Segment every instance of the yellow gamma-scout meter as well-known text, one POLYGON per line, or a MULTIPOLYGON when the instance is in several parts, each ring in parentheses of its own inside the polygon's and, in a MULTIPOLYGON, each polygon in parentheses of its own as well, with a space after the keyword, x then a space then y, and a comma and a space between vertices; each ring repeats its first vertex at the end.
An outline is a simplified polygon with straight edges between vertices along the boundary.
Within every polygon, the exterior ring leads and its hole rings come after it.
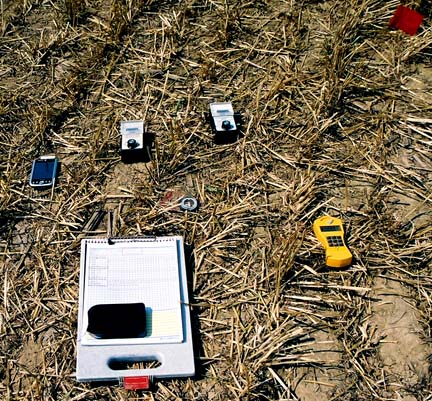
POLYGON ((323 216, 314 221, 313 230, 316 236, 326 249, 326 265, 330 267, 342 268, 351 264, 352 260, 352 254, 346 246, 344 242, 344 232, 341 218, 340 219, 328 216, 323 216))

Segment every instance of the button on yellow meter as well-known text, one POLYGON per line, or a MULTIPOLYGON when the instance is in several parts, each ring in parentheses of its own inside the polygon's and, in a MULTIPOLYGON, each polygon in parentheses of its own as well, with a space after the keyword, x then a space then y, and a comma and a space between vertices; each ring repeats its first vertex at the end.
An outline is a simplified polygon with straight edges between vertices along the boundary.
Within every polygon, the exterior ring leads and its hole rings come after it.
POLYGON ((314 221, 313 230, 317 238, 323 245, 326 251, 326 265, 330 267, 342 268, 351 264, 352 260, 352 254, 346 246, 344 242, 344 232, 341 218, 340 219, 328 216, 323 216, 314 221))

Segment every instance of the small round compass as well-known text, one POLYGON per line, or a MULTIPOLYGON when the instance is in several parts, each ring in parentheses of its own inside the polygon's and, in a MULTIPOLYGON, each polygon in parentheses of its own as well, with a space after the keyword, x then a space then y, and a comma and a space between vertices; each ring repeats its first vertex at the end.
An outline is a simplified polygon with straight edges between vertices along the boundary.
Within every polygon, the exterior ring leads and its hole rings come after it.
POLYGON ((180 202, 180 209, 184 211, 188 211, 193 212, 197 210, 198 208, 198 201, 196 198, 188 196, 184 197, 183 197, 180 202))

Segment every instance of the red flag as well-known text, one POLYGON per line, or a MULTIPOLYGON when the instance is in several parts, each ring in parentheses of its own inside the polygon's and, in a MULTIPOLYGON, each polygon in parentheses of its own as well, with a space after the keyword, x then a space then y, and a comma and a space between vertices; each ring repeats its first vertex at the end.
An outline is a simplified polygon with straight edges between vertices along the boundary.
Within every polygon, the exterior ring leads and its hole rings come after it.
POLYGON ((399 29, 410 35, 415 35, 424 17, 424 16, 419 13, 404 6, 399 5, 394 15, 390 21, 389 26, 394 28, 399 29))

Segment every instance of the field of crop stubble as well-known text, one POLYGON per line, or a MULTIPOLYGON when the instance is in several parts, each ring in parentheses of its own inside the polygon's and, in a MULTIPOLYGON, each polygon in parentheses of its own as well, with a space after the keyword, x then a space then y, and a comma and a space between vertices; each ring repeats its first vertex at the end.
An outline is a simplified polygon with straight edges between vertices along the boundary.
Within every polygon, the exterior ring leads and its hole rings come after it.
POLYGON ((431 1, 405 1, 426 16, 417 36, 387 29, 399 1, 358 0, 298 1, 254 1, 32 0, 0 0, 0 258, 0 398, 7 400, 290 400, 313 401, 344 400, 432 400, 429 366, 431 329, 432 199, 432 58, 431 1), (107 234, 105 219, 97 227, 90 224, 98 210, 113 211, 115 235, 180 234, 194 248, 189 263, 197 373, 196 378, 156 382, 153 393, 128 392, 117 386, 95 386, 77 383, 74 379, 80 238, 107 234), (329 212, 344 219, 347 242, 355 258, 351 268, 340 271, 325 269, 322 248, 311 231, 314 219, 329 212), (143 119, 156 138, 152 162, 124 166, 119 157, 119 122, 128 119, 143 119), (210 102, 229 100, 244 117, 243 136, 235 145, 215 145, 204 116, 210 102), (54 191, 34 191, 27 185, 32 159, 44 153, 56 153, 62 162, 59 179, 54 191), (177 194, 188 193, 200 198, 201 208, 196 214, 181 214, 161 202, 169 190, 177 194))

